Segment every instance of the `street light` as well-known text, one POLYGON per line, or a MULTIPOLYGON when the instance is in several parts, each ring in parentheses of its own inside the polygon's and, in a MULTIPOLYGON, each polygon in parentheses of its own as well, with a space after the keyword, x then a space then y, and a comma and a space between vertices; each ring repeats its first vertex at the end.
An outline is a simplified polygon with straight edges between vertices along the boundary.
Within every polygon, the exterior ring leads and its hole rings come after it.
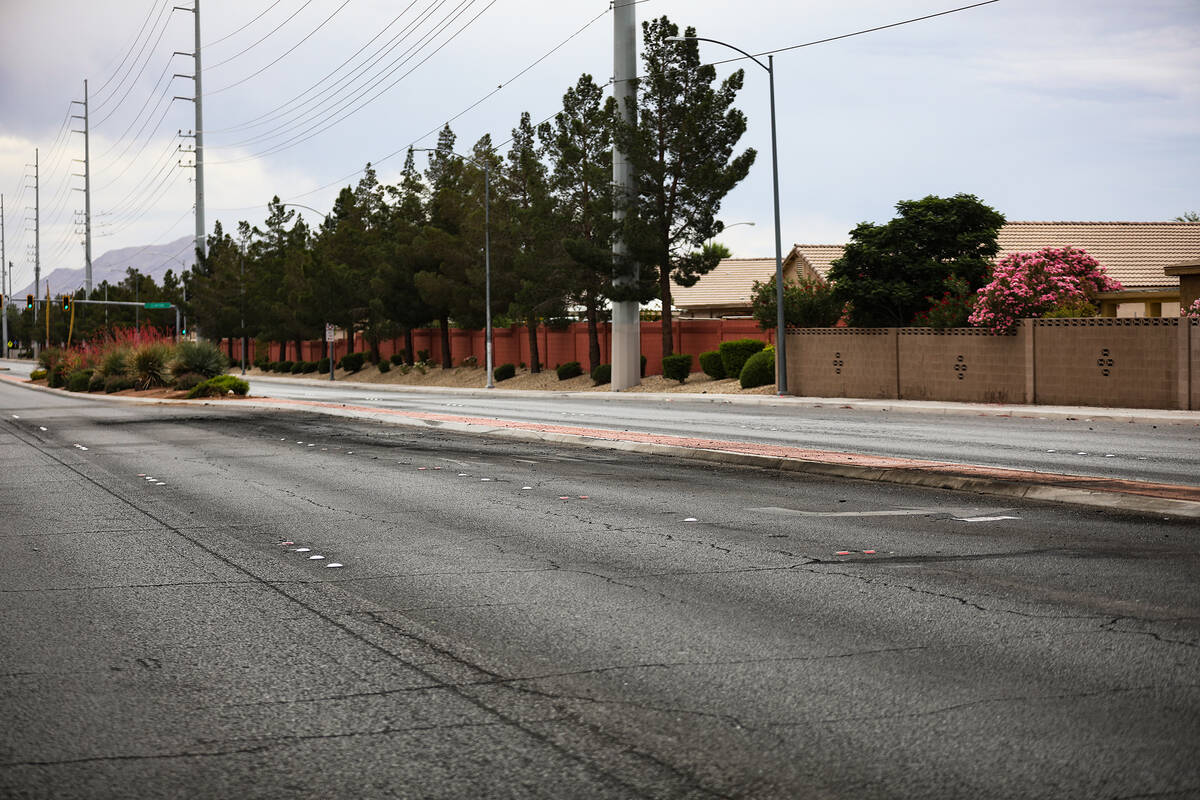
POLYGON ((415 152, 430 152, 454 156, 482 167, 484 171, 485 181, 485 310, 486 388, 490 389, 494 388, 493 375, 493 337, 491 307, 490 246, 490 167, 487 162, 452 151, 429 148, 411 148, 415 152))
POLYGON ((774 84, 773 55, 768 55, 768 61, 765 65, 756 57, 737 47, 722 41, 709 38, 693 36, 666 36, 666 41, 679 42, 691 40, 698 41, 705 41, 724 46, 742 54, 767 71, 769 77, 771 124, 771 139, 773 176, 776 267, 777 332, 776 337, 777 389, 780 396, 787 395, 786 325, 784 311, 784 294, 781 243, 780 209, 774 84))

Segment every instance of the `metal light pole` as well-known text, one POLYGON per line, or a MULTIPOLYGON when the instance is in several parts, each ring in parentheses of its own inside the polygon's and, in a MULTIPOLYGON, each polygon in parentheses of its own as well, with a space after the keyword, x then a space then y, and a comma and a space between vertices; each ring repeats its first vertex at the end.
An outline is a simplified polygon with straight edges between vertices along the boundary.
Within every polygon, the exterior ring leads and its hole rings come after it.
POLYGON ((722 41, 703 37, 687 36, 668 36, 666 41, 705 41, 724 46, 742 54, 767 71, 769 76, 774 213, 775 231, 777 321, 776 342, 777 390, 780 396, 787 395, 786 325, 784 310, 784 292, 782 264, 778 166, 773 57, 769 54, 767 64, 763 64, 758 58, 735 46, 722 41))
POLYGON ((439 150, 432 148, 413 148, 413 152, 431 152, 454 156, 482 167, 484 171, 485 181, 485 310, 486 389, 494 389, 493 372, 493 337, 491 307, 490 233, 490 165, 486 162, 482 162, 472 157, 463 155, 456 152, 439 150))

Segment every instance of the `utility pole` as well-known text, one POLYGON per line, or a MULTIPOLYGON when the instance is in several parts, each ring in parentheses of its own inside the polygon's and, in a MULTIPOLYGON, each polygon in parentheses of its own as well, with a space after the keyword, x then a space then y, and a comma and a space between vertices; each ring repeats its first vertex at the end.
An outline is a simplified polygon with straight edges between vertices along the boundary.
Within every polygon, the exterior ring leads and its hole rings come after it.
MULTIPOLYGON (((34 286, 34 294, 38 293, 40 281, 40 188, 39 165, 39 150, 35 147, 35 163, 25 165, 34 167, 34 194, 35 204, 33 208, 34 212, 34 231, 35 235, 34 252, 35 277, 34 286)), ((34 323, 38 318, 38 306, 35 302, 33 313, 34 323)))
MULTIPOLYGON (((636 118, 636 22, 634 1, 614 4, 614 92, 619 112, 626 123, 633 123, 636 118)), ((614 392, 640 384, 640 308, 637 300, 621 300, 612 303, 612 362, 611 387, 614 392)), ((614 146, 613 159, 613 181, 616 194, 613 213, 618 232, 614 242, 614 286, 632 288, 638 284, 638 266, 626 262, 629 251, 621 237, 620 231, 633 183, 632 166, 618 147, 614 146)))
POLYGON ((2 338, 3 358, 9 358, 7 309, 11 299, 8 287, 4 211, 4 203, 3 194, 0 194, 0 306, 0 334, 2 338))
POLYGON ((192 134, 194 141, 195 196, 195 226, 196 250, 200 257, 206 255, 204 196, 202 86, 201 37, 200 0, 193 0, 193 8, 175 6, 173 9, 194 13, 194 53, 175 52, 174 55, 192 56, 194 60, 194 75, 177 74, 173 76, 194 79, 195 98, 178 97, 174 99, 191 100, 195 103, 195 128, 192 134))
POLYGON ((84 137, 84 174, 75 176, 84 178, 85 209, 84 216, 85 254, 85 298, 90 298, 93 280, 92 267, 90 180, 90 160, 88 94, 88 82, 85 78, 84 83, 84 101, 72 101, 73 104, 83 105, 83 116, 72 115, 72 119, 80 119, 83 123, 83 131, 71 131, 75 133, 82 133, 84 137))

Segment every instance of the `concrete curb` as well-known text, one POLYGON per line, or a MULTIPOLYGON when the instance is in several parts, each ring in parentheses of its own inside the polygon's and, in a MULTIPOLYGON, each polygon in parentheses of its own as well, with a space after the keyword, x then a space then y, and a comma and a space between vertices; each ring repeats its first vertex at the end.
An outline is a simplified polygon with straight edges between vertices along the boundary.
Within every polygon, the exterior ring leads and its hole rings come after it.
MULTIPOLYGON (((394 425, 491 436, 523 441, 538 441, 654 455, 681 457, 704 462, 824 477, 843 478, 956 491, 966 491, 996 496, 1059 503, 1102 509, 1200 519, 1200 502, 1116 491, 1107 491, 1055 485, 1033 479, 996 478, 957 474, 952 468, 911 468, 833 463, 677 445, 592 437, 578 434, 417 418, 392 414, 382 409, 375 411, 316 402, 297 405, 255 398, 236 401, 158 399, 87 394, 87 398, 155 405, 198 405, 316 413, 346 418, 368 420, 394 425)), ((6 376, 0 376, 5 382, 39 391, 61 394, 59 390, 32 384, 6 376)))

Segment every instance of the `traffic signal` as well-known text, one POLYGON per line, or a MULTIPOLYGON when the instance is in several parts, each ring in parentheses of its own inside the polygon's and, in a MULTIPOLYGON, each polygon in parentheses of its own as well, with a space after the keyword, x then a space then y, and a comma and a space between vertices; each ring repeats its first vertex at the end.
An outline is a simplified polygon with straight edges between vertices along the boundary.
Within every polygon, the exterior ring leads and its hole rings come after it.
POLYGON ((28 293, 26 301, 26 310, 34 310, 34 296, 28 293))
POLYGON ((62 296, 62 308, 64 312, 69 312, 71 307, 71 298, 68 296, 62 296))

